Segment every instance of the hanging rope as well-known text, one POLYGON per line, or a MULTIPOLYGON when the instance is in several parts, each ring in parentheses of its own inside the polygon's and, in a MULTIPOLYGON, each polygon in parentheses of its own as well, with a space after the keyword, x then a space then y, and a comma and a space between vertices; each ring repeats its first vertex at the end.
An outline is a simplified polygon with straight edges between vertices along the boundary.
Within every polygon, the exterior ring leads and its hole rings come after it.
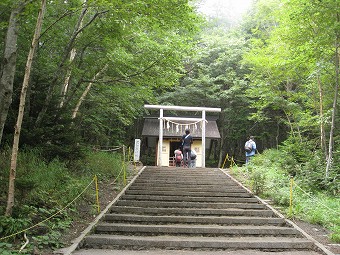
POLYGON ((169 131, 174 132, 174 128, 176 132, 177 133, 181 132, 180 133, 184 132, 185 129, 198 130, 198 124, 200 124, 200 128, 201 130, 203 126, 202 122, 204 121, 207 123, 209 122, 206 120, 199 120, 194 122, 188 123, 181 123, 170 120, 166 118, 162 118, 163 122, 163 129, 167 129, 169 131))

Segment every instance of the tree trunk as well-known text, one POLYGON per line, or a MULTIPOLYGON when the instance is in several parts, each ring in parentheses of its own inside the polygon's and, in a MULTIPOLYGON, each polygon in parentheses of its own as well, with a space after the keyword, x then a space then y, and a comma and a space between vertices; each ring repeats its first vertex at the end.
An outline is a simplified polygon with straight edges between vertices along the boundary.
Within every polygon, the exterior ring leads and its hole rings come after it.
MULTIPOLYGON (((64 78, 64 83, 61 89, 61 99, 59 107, 62 108, 64 104, 67 92, 68 92, 69 84, 70 79, 71 75, 72 72, 70 67, 68 67, 67 73, 65 79, 64 78)), ((70 64, 72 64, 75 58, 77 50, 74 48, 71 51, 69 60, 70 64)))
MULTIPOLYGON (((78 19, 77 23, 74 28, 73 33, 70 39, 62 59, 54 75, 48 90, 47 93, 44 103, 41 110, 38 115, 35 124, 36 128, 40 125, 52 99, 56 84, 61 74, 62 69, 63 69, 66 62, 67 61, 72 50, 77 37, 80 32, 85 28, 80 26, 81 25, 85 16, 87 12, 87 8, 86 4, 85 4, 78 19)), ((91 22, 92 22, 94 18, 90 21, 91 22)))
POLYGON ((327 155, 326 136, 324 123, 323 104, 323 92, 319 75, 317 77, 319 93, 319 98, 320 124, 320 145, 323 152, 324 150, 324 154, 327 161, 328 156, 327 155))
POLYGON ((11 13, 8 25, 8 28, 4 45, 4 53, 0 71, 0 144, 1 144, 4 126, 7 118, 8 111, 12 101, 13 88, 13 84, 16 67, 17 51, 18 24, 18 17, 20 13, 26 5, 25 3, 21 3, 18 7, 13 9, 11 13))
POLYGON ((11 161, 9 181, 8 199, 7 204, 5 215, 11 216, 14 203, 15 183, 16 174, 17 160, 18 151, 20 135, 22 123, 25 107, 25 103, 27 90, 29 85, 29 81, 34 54, 37 47, 41 31, 44 14, 46 7, 46 0, 42 0, 41 5, 38 16, 34 35, 32 41, 26 64, 25 71, 21 93, 20 97, 20 101, 18 114, 17 121, 15 127, 14 137, 12 149, 11 161))
MULTIPOLYGON (((332 117, 330 133, 327 162, 325 174, 325 176, 326 180, 329 176, 329 174, 331 167, 333 159, 333 153, 334 137, 335 123, 336 113, 337 101, 339 89, 339 70, 340 54, 339 50, 340 44, 339 35, 337 35, 336 42, 335 41, 336 46, 335 53, 335 64, 336 82, 334 96, 333 102, 332 117)), ((337 22, 339 22, 340 20, 339 14, 337 14, 337 22)))
MULTIPOLYGON (((93 82, 89 82, 88 86, 86 88, 78 101, 78 102, 74 110, 73 109, 72 118, 73 120, 76 116, 82 103, 89 92, 93 84, 93 82)), ((93 77, 93 81, 95 81, 99 75, 100 75, 107 69, 108 65, 107 64, 93 77)))

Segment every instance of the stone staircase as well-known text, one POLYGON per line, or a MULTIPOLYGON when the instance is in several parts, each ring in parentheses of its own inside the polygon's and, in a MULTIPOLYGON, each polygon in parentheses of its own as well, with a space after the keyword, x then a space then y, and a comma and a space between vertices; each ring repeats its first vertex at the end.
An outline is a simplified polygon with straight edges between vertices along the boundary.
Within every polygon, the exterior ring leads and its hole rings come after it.
POLYGON ((245 189, 239 185, 228 176, 218 169, 159 168, 155 167, 147 167, 103 216, 90 233, 82 240, 80 249, 118 249, 141 250, 156 249, 193 250, 261 250, 274 252, 279 251, 310 251, 315 250, 313 242, 301 235, 299 231, 288 224, 283 218, 279 217, 271 210, 245 189))

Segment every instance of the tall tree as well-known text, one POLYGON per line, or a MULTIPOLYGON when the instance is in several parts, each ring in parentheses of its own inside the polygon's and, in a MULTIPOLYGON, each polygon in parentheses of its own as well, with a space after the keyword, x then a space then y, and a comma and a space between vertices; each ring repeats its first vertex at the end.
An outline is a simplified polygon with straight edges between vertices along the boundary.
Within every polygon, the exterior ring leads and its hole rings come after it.
POLYGON ((27 4, 31 2, 27 0, 25 1, 14 2, 10 8, 12 8, 10 15, 4 46, 3 58, 2 58, 0 70, 0 144, 1 144, 4 126, 6 122, 7 118, 8 111, 12 101, 13 88, 13 84, 15 73, 16 68, 17 52, 17 44, 19 24, 19 15, 24 9, 27 4))
POLYGON ((237 156, 240 160, 243 155, 241 150, 243 142, 248 134, 248 130, 253 126, 253 122, 248 120, 249 111, 247 99, 244 92, 247 87, 246 75, 248 71, 241 63, 243 53, 247 50, 246 41, 243 34, 230 29, 229 26, 222 26, 221 22, 215 23, 212 22, 204 31, 197 47, 197 57, 191 59, 187 64, 187 72, 181 81, 180 85, 174 88, 172 92, 165 93, 161 98, 161 102, 183 105, 198 105, 214 107, 222 107, 222 112, 218 119, 218 123, 221 136, 220 144, 218 150, 219 154, 217 159, 219 166, 223 163, 224 157, 227 154, 237 156))
MULTIPOLYGON (((30 88, 27 95, 26 121, 23 125, 22 143, 46 148, 46 146, 60 144, 60 136, 56 137, 55 133, 67 133, 55 130, 56 126, 68 128, 67 123, 74 128, 78 143, 83 137, 85 141, 92 141, 93 135, 87 136, 89 130, 82 124, 91 122, 94 131, 103 132, 97 136, 112 141, 112 133, 119 132, 118 138, 124 138, 123 134, 134 119, 142 113, 141 109, 144 103, 156 100, 154 92, 175 85, 182 74, 183 66, 182 60, 191 53, 195 34, 201 20, 188 0, 164 1, 139 0, 132 3, 124 1, 108 1, 104 0, 88 1, 76 0, 74 1, 59 1, 50 3, 44 19, 45 29, 42 33, 32 69, 30 88), (115 102, 121 102, 123 94, 126 100, 122 103, 126 109, 121 109, 115 102), (94 80, 95 75, 106 63, 107 68, 94 80), (77 108, 77 120, 71 120, 73 112, 77 108), (117 116, 117 121, 112 122, 112 116, 117 116), (106 95, 111 97, 108 104, 106 95), (136 94, 134 99, 129 93, 136 94)), ((18 45, 21 49, 18 55, 17 69, 14 81, 14 100, 13 109, 16 109, 19 98, 20 74, 24 72, 25 60, 29 47, 29 32, 35 28, 31 8, 24 13, 28 16, 21 24, 23 32, 18 36, 18 45)), ((5 132, 6 138, 11 136, 9 127, 14 126, 15 118, 12 114, 7 120, 5 132)))
POLYGON ((29 84, 29 81, 31 72, 31 68, 34 56, 39 40, 41 32, 43 19, 46 7, 46 0, 42 0, 41 5, 38 16, 36 26, 27 60, 21 93, 20 100, 19 110, 17 120, 15 127, 14 139, 13 141, 11 161, 9 180, 9 185, 7 205, 5 214, 9 217, 12 213, 12 211, 14 204, 15 182, 16 175, 17 160, 19 145, 20 136, 25 107, 26 95, 29 84))
POLYGON ((258 29, 257 39, 253 41, 253 49, 247 56, 247 60, 253 67, 252 79, 255 83, 255 88, 248 92, 267 103, 257 105, 258 109, 274 108, 281 109, 285 112, 287 123, 291 128, 291 135, 313 141, 321 140, 315 144, 325 144, 325 130, 330 130, 329 134, 326 172, 325 176, 328 175, 330 164, 333 160, 332 154, 334 150, 333 145, 336 117, 338 81, 337 46, 338 48, 339 23, 338 16, 339 2, 331 0, 321 1, 310 1, 284 0, 280 5, 278 1, 275 9, 270 12, 275 25, 271 26, 268 33, 263 33, 263 29, 258 29), (325 123, 325 119, 331 119, 331 122, 325 123), (327 124, 325 129, 323 124, 327 124))

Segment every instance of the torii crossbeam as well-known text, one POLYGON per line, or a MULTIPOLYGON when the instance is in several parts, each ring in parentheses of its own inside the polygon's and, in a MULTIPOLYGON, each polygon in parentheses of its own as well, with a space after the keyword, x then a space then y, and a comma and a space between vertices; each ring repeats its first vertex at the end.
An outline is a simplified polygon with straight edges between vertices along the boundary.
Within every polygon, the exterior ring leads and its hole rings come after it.
MULTIPOLYGON (((159 124, 159 145, 158 152, 159 150, 158 157, 158 166, 162 166, 162 159, 161 154, 163 143, 163 126, 164 110, 185 111, 193 111, 197 112, 198 111, 202 112, 202 118, 199 120, 202 120, 202 166, 204 169, 205 165, 205 147, 206 141, 205 143, 206 131, 206 112, 221 112, 221 108, 198 107, 176 106, 153 105, 144 105, 145 110, 146 109, 159 109, 160 111, 159 124)), ((186 118, 176 117, 177 120, 194 120, 191 118, 186 118)))

